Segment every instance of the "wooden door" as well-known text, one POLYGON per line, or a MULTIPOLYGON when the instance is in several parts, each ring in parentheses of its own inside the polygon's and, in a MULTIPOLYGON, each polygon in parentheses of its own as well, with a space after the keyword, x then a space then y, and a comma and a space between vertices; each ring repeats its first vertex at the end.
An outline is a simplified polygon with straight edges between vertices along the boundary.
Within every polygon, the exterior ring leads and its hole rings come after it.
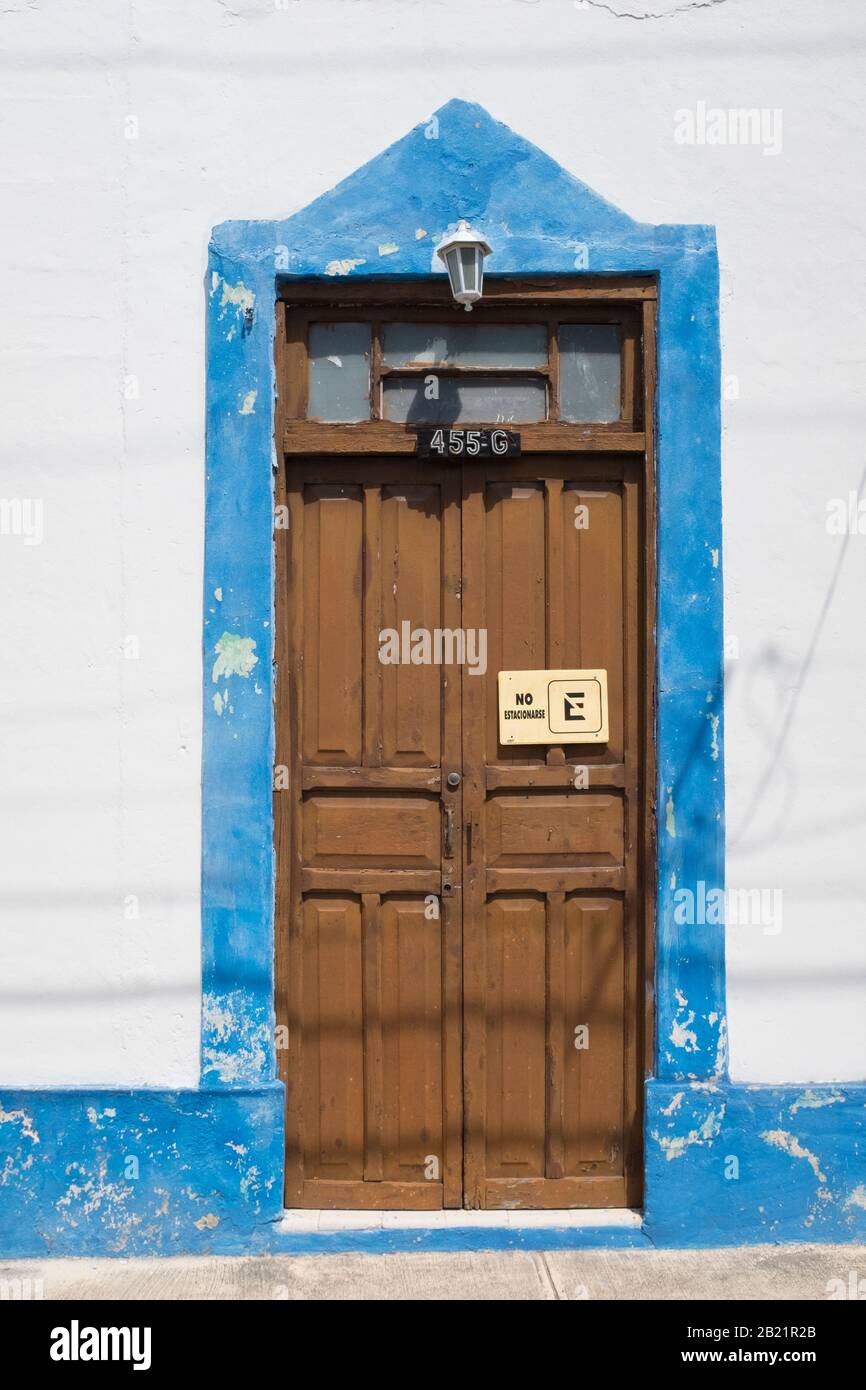
POLYGON ((466 467, 463 494, 463 622, 487 630, 489 670, 485 679, 463 679, 463 750, 466 865, 464 870, 465 1200, 468 1207, 550 1208, 623 1206, 639 1196, 639 961, 638 847, 640 838, 640 652, 638 640, 639 466, 626 460, 559 457, 466 467), (497 671, 589 667, 608 671, 610 738, 606 745, 503 748, 498 741, 497 671))
MULTIPOLYGON (((653 786, 652 694, 654 284, 638 277, 632 283, 490 284, 473 324, 547 324, 548 352, 519 374, 546 403, 521 429, 522 457, 441 462, 415 458, 415 422, 388 418, 389 379, 422 381, 430 370, 423 360, 387 364, 388 322, 463 324, 443 285, 343 286, 334 305, 327 285, 291 286, 298 307, 279 306, 277 344, 279 479, 276 500, 289 522, 277 531, 277 716, 275 806, 277 864, 277 1016, 288 1041, 277 1053, 287 1090, 286 1205, 345 1208, 556 1208, 637 1205, 641 1199, 642 1080, 649 1055, 653 825, 647 790, 653 786), (499 670, 606 669, 610 734, 607 744, 505 747, 498 744, 497 677, 499 670), (617 324, 621 351, 621 408, 594 425, 568 416, 562 382, 562 329, 617 324), (315 418, 310 393, 311 332, 344 321, 369 343, 366 399, 349 419, 315 418), (412 656, 415 632, 486 634, 486 669, 412 656), (397 661, 382 660, 384 632, 397 638, 397 661)), ((435 369, 466 384, 479 363, 435 369)))
POLYGON ((290 571, 283 576, 291 599, 284 662, 288 676, 291 814, 278 792, 278 822, 283 836, 278 890, 287 896, 277 917, 288 924, 282 1013, 287 1018, 287 1203, 315 1207, 428 1209, 461 1204, 461 795, 446 784, 461 768, 459 670, 445 665, 382 662, 382 633, 455 628, 460 626, 459 474, 384 460, 304 461, 288 471, 290 571))
POLYGON ((639 467, 630 461, 565 457, 438 469, 396 460, 293 463, 288 474, 291 619, 287 653, 294 740, 289 781, 295 792, 285 848, 293 866, 287 966, 289 1203, 317 1207, 603 1207, 637 1200, 639 1044, 638 844, 640 835, 639 467), (610 738, 605 747, 502 748, 498 743, 497 672, 549 668, 603 667, 608 673, 610 738), (487 669, 381 660, 383 631, 405 638, 416 630, 487 630, 487 669))

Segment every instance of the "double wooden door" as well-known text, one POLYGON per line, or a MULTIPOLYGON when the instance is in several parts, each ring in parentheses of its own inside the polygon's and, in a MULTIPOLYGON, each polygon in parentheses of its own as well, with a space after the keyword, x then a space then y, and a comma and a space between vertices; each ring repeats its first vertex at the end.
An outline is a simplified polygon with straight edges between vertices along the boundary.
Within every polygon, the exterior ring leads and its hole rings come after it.
POLYGON ((439 466, 408 457, 286 459, 288 522, 279 574, 278 755, 288 765, 285 786, 276 792, 278 891, 278 1012, 288 1040, 281 1057, 287 1090, 287 1205, 340 1208, 550 1208, 623 1206, 639 1201, 645 969, 641 849, 643 818, 642 484, 640 460, 608 454, 535 457, 439 466), (503 669, 598 668, 608 674, 610 738, 607 744, 504 748, 498 741, 497 673, 503 669))

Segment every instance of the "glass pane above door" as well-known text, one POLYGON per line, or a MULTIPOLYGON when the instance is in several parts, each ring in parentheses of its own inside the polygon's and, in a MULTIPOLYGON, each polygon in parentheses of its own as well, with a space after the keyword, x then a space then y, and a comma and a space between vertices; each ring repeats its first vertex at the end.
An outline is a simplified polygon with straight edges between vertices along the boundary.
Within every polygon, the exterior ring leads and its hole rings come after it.
POLYGON ((415 376, 389 376, 383 382, 383 415, 385 419, 408 424, 481 423, 498 424, 539 422, 546 418, 546 382, 540 378, 484 376, 480 374, 470 378, 415 376))
POLYGON ((382 327, 382 360, 385 367, 407 367, 433 365, 464 367, 513 368, 544 368, 547 364, 547 329, 545 324, 483 324, 385 323, 382 327))
POLYGON ((378 412, 382 420, 405 424, 489 423, 538 423, 548 419, 549 334, 555 333, 558 346, 559 420, 566 423, 609 425, 623 420, 623 331, 618 323, 604 322, 484 322, 383 322, 371 319, 312 321, 306 326, 309 362, 307 416, 324 424, 368 422, 378 412))
POLYGON ((308 416, 325 422, 356 422, 370 419, 370 405, 371 323, 341 321, 328 323, 310 323, 308 347, 309 355, 308 416))
POLYGON ((571 422, 610 423, 621 418, 621 376, 620 331, 616 325, 572 323, 559 326, 560 419, 571 422))

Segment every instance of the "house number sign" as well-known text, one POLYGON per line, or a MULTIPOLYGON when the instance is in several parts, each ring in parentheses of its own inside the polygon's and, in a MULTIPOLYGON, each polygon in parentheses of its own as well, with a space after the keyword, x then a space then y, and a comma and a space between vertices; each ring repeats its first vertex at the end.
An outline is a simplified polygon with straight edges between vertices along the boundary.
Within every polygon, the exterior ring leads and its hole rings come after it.
POLYGON ((504 745, 606 743, 609 739, 607 673, 605 669, 555 670, 499 672, 498 679, 500 743, 504 745))
POLYGON ((511 457, 520 456, 520 432, 499 428, 462 428, 444 427, 433 430, 421 430, 417 431, 416 455, 423 458, 494 457, 511 457))

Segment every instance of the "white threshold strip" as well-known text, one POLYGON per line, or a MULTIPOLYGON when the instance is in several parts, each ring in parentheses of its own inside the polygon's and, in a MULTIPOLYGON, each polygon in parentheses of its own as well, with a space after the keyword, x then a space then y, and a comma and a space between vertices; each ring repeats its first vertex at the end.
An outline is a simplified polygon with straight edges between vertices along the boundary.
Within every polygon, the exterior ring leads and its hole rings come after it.
POLYGON ((560 1229, 611 1228, 622 1229, 641 1228, 642 1213, 629 1209, 572 1210, 504 1210, 486 1211, 457 1209, 422 1211, 383 1211, 287 1209, 276 1226, 276 1231, 283 1234, 312 1232, 495 1228, 503 1229, 555 1228, 560 1229))

